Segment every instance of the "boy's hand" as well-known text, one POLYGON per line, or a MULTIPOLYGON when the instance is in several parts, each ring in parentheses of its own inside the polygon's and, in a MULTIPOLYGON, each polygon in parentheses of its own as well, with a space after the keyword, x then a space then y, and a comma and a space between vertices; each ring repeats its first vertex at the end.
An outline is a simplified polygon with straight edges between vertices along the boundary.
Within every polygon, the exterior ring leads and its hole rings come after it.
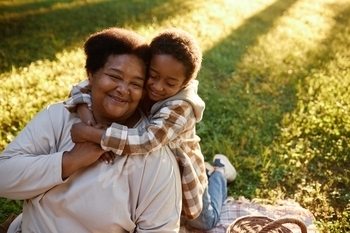
POLYGON ((77 112, 82 121, 88 124, 89 125, 94 126, 96 123, 96 121, 91 111, 86 104, 78 104, 77 107, 77 112))
POLYGON ((81 123, 77 123, 73 124, 70 132, 71 134, 72 141, 76 143, 77 143, 85 142, 90 141, 85 138, 85 137, 88 133, 87 132, 89 127, 93 127, 83 122, 79 122, 81 123))
POLYGON ((109 127, 106 125, 98 124, 94 124, 93 127, 97 129, 103 129, 105 130, 109 127))
POLYGON ((114 164, 114 162, 115 154, 113 152, 109 151, 107 152, 106 152, 102 155, 101 155, 99 159, 101 162, 105 162, 107 164, 114 164))
POLYGON ((76 143, 83 142, 93 142, 99 144, 100 144, 102 137, 106 130, 106 128, 109 126, 98 124, 93 125, 95 126, 91 126, 83 122, 73 124, 71 130, 71 137, 72 141, 76 143))

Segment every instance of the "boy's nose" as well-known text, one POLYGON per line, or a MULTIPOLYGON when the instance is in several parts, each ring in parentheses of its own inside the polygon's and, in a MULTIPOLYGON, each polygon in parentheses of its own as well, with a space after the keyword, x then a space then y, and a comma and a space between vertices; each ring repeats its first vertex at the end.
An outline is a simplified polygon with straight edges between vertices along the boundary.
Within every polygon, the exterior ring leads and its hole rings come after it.
POLYGON ((161 91, 163 88, 162 84, 159 82, 157 82, 157 84, 156 82, 154 86, 157 91, 161 91))

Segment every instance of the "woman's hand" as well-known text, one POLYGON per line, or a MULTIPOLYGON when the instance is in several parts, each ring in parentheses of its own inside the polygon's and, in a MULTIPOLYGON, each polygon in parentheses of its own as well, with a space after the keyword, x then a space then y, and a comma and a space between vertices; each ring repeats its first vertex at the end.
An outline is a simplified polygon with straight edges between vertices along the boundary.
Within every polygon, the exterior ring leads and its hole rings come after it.
POLYGON ((64 152, 63 154, 62 161, 62 178, 64 179, 68 177, 72 174, 79 169, 90 165, 98 160, 105 152, 98 144, 91 142, 85 142, 83 143, 76 143, 72 149, 72 150, 64 152))
POLYGON ((80 143, 90 141, 88 140, 89 136, 89 127, 93 128, 87 124, 83 122, 79 122, 81 123, 77 123, 73 124, 70 132, 71 134, 72 141, 76 143, 80 143))

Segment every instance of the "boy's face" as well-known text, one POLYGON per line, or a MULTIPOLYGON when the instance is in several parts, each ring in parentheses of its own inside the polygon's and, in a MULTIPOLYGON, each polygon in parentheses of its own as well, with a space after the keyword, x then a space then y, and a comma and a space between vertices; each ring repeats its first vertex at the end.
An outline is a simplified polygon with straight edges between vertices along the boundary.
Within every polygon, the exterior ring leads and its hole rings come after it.
POLYGON ((149 98, 154 101, 159 101, 173 96, 179 92, 183 86, 185 79, 185 68, 183 64, 174 58, 170 55, 153 55, 151 61, 150 65, 149 78, 146 85, 146 89, 148 93, 149 98))

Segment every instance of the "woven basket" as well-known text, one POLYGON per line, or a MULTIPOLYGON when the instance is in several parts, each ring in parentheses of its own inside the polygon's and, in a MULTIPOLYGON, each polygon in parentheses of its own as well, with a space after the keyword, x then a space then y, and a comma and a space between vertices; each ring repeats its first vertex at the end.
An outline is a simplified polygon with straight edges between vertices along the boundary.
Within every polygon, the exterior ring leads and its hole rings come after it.
POLYGON ((307 229, 304 223, 300 220, 296 218, 282 218, 275 220, 265 216, 244 216, 235 220, 227 229, 226 233, 293 233, 291 230, 281 224, 288 223, 292 223, 297 224, 300 228, 302 233, 307 233, 307 229))

